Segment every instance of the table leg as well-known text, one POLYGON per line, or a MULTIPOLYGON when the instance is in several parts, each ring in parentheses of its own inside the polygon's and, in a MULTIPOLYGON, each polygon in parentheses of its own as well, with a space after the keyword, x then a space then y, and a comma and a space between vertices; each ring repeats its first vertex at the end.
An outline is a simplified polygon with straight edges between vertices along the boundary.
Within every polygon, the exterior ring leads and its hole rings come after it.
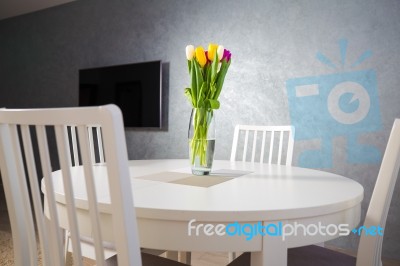
POLYGON ((262 252, 255 252, 251 253, 251 266, 287 266, 287 243, 283 240, 281 236, 271 236, 267 235, 263 236, 262 245, 262 252))

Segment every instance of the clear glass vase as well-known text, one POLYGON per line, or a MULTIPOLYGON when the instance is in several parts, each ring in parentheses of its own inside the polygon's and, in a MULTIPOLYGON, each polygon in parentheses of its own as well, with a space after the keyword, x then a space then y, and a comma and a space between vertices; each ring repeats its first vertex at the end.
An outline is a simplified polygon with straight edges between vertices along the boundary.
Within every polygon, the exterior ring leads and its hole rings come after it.
POLYGON ((189 155, 192 173, 195 175, 206 175, 210 174, 213 162, 214 155, 215 141, 216 132, 215 129, 215 114, 212 109, 200 108, 193 108, 192 111, 190 120, 188 133, 189 145, 189 155))

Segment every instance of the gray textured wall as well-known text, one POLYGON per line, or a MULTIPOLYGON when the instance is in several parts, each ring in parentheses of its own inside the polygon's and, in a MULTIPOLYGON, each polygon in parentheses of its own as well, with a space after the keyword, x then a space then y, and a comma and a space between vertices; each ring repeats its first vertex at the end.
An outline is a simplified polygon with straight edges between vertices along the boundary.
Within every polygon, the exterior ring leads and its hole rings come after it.
MULTIPOLYGON (((274 1, 270 0, 248 1, 197 1, 181 0, 149 1, 141 0, 129 1, 85 0, 14 18, 0 21, 0 107, 39 107, 76 106, 78 102, 78 69, 160 59, 168 63, 167 76, 164 84, 168 89, 168 130, 160 132, 126 131, 130 159, 161 158, 187 158, 187 128, 191 109, 182 91, 189 84, 184 51, 186 44, 207 46, 210 41, 222 44, 232 52, 233 59, 220 99, 222 108, 217 112, 218 134, 216 159, 229 159, 234 124, 291 124, 291 111, 316 112, 313 104, 302 108, 290 105, 286 83, 290 79, 334 74, 343 77, 342 72, 354 70, 372 70, 376 75, 376 85, 372 84, 374 113, 380 125, 371 130, 349 126, 348 132, 358 132, 356 138, 363 143, 368 143, 383 153, 394 117, 400 117, 399 99, 400 69, 400 2, 396 0, 320 1, 274 1), (373 55, 352 69, 341 66, 340 40, 347 40, 346 59, 354 63, 364 51, 371 51, 373 55), (338 68, 334 69, 316 59, 317 51, 329 57, 338 68)), ((296 140, 294 164, 298 166, 301 153, 305 150, 321 148, 322 143, 333 143, 327 158, 332 164, 324 170, 341 174, 359 181, 365 188, 364 213, 368 204, 380 164, 380 159, 351 162, 347 158, 352 150, 346 133, 331 135, 331 140, 296 140)), ((400 259, 400 211, 399 184, 397 184, 387 224, 384 245, 384 256, 400 259)), ((357 244, 357 237, 347 237, 332 241, 338 245, 353 249, 357 244)), ((321 131, 328 131, 336 126, 327 124, 321 126, 321 131)), ((315 98, 315 103, 326 104, 322 98, 315 98)), ((317 129, 301 128, 305 132, 317 129)))

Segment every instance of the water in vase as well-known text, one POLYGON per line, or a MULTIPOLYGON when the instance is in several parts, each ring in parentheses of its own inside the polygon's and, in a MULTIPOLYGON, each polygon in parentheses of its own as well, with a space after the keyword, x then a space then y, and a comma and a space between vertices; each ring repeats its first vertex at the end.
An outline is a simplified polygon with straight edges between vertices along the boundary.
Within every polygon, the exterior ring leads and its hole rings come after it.
POLYGON ((189 157, 190 157, 192 173, 196 175, 209 175, 211 171, 213 161, 215 145, 215 139, 201 140, 195 140, 189 139, 189 157))

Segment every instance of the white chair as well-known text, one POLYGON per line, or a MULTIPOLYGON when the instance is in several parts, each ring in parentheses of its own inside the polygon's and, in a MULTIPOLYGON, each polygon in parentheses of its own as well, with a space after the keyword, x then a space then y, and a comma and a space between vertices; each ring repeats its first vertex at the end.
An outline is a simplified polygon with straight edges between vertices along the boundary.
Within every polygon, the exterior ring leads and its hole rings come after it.
POLYGON ((123 122, 120 110, 114 104, 100 107, 4 110, 0 110, 0 164, 13 238, 15 265, 38 265, 38 254, 37 249, 39 244, 43 265, 64 265, 64 241, 60 227, 61 217, 57 210, 51 175, 53 166, 59 163, 63 178, 67 216, 73 250, 74 265, 83 265, 80 239, 89 231, 94 243, 97 265, 106 265, 103 247, 104 231, 100 221, 93 172, 93 159, 91 155, 88 129, 94 125, 101 127, 104 152, 110 188, 113 228, 106 228, 112 231, 119 265, 146 265, 185 265, 180 263, 156 256, 140 253, 138 234, 130 180, 123 122), (84 169, 90 221, 87 228, 78 227, 78 220, 71 178, 71 160, 67 126, 76 126, 78 139, 77 143, 84 169), (43 202, 38 180, 44 177, 46 199, 43 202), (55 134, 56 143, 52 143, 52 138, 46 136, 55 134), (36 239, 36 231, 38 235, 38 243, 36 239))
MULTIPOLYGON (((267 126, 245 125, 236 125, 235 127, 231 153, 230 160, 235 162, 241 151, 241 156, 239 156, 243 162, 247 161, 249 151, 250 153, 250 162, 255 162, 257 158, 260 163, 264 163, 264 158, 267 158, 267 164, 274 164, 291 166, 292 162, 295 130, 294 126, 267 126), (239 145, 241 139, 243 142, 243 146, 241 150, 239 145), (251 149, 248 149, 249 144, 249 140, 252 140, 251 149), (256 144, 260 142, 260 146, 256 144)), ((236 253, 230 251, 228 261, 231 262, 236 258, 236 253)))
POLYGON ((233 140, 230 160, 235 161, 239 152, 239 140, 244 139, 243 149, 241 149, 241 160, 246 162, 249 151, 251 156, 249 161, 255 162, 257 158, 260 163, 264 163, 264 159, 268 154, 267 161, 270 164, 275 164, 291 166, 292 162, 294 142, 295 128, 292 126, 263 126, 241 125, 236 125, 233 140), (251 150, 248 149, 249 143, 249 139, 252 139, 251 150), (256 144, 260 142, 260 146, 256 144))
MULTIPOLYGON (((372 226, 385 228, 386 222, 395 184, 399 174, 400 162, 400 119, 396 119, 393 126, 387 145, 369 205, 364 223, 365 228, 371 228, 372 226)), ((369 235, 362 233, 359 244, 357 253, 357 257, 355 257, 314 245, 303 247, 288 249, 288 265, 298 266, 319 265, 338 265, 345 266, 349 265, 364 266, 382 266, 381 257, 382 250, 383 234, 369 235)), ((230 266, 243 265, 250 263, 250 253, 245 253, 230 264, 230 266)))

